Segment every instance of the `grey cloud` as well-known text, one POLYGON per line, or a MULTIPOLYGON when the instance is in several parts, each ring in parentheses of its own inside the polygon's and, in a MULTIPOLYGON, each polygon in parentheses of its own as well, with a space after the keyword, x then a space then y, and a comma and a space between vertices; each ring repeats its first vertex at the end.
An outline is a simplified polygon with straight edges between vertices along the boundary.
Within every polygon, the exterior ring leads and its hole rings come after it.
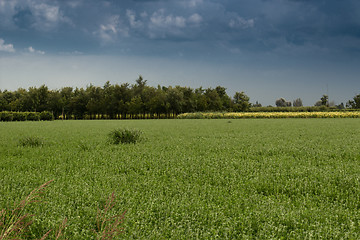
POLYGON ((15 52, 15 50, 13 44, 5 43, 5 40, 1 38, 0 39, 0 51, 7 52, 11 52, 9 53, 15 52))
POLYGON ((2 21, 4 27, 8 27, 31 28, 41 31, 48 31, 53 29, 64 23, 70 25, 72 25, 70 18, 66 17, 59 5, 56 1, 52 2, 45 1, 39 0, 40 1, 32 0, 15 0, 11 1, 1 1, 0 18, 2 21))
POLYGON ((30 28, 35 22, 34 16, 33 15, 29 8, 24 8, 26 9, 21 9, 16 12, 16 14, 14 14, 12 18, 15 24, 20 28, 30 28))
POLYGON ((123 25, 119 15, 114 15, 110 17, 109 17, 105 23, 101 24, 100 25, 97 31, 94 31, 93 34, 99 37, 103 44, 109 43, 115 41, 119 35, 123 37, 128 37, 129 35, 129 31, 127 27, 123 25))

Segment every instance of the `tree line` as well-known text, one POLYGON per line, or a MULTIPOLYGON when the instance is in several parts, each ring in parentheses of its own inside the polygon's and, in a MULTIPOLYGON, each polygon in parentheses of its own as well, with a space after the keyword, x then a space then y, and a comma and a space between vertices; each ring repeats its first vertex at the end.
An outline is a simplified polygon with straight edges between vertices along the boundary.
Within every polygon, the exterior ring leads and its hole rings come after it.
MULTIPOLYGON (((344 108, 353 109, 360 109, 360 94, 358 94, 351 100, 349 100, 344 106, 344 103, 339 103, 341 104, 336 105, 334 101, 329 101, 329 99, 328 95, 322 95, 322 96, 314 105, 314 107, 322 107, 338 109, 346 109, 344 108)), ((278 98, 275 102, 276 107, 303 107, 303 104, 301 99, 299 98, 295 99, 292 104, 291 101, 288 101, 283 98, 278 98)))
POLYGON ((0 91, 0 111, 27 112, 40 112, 47 111, 52 112, 55 118, 69 118, 82 119, 87 118, 91 119, 102 118, 116 119, 121 118, 169 118, 185 112, 224 111, 246 111, 250 108, 249 97, 243 92, 236 92, 232 99, 226 92, 226 88, 219 86, 215 88, 199 88, 193 89, 188 87, 172 86, 167 87, 163 86, 153 87, 147 85, 147 81, 140 75, 134 84, 125 83, 113 85, 108 82, 102 87, 90 85, 85 88, 80 88, 64 87, 58 90, 50 90, 47 86, 43 85, 39 87, 30 87, 28 90, 21 88, 15 91, 0 91))
MULTIPOLYGON (((236 92, 231 98, 226 92, 226 88, 219 86, 215 88, 205 88, 200 87, 195 89, 189 87, 173 86, 164 87, 159 85, 156 87, 148 86, 147 81, 140 75, 134 84, 125 83, 113 85, 107 82, 101 87, 90 85, 85 88, 78 88, 66 87, 56 90, 50 90, 47 86, 43 85, 37 88, 33 87, 27 89, 20 88, 14 91, 0 90, 0 111, 23 112, 40 112, 47 111, 53 113, 55 118, 95 119, 98 118, 121 119, 132 118, 170 118, 182 113, 197 112, 210 112, 223 111, 232 112, 255 111, 279 111, 271 106, 263 108, 260 103, 251 104, 247 95, 243 92, 236 92)), ((282 98, 276 100, 275 105, 289 111, 314 111, 320 109, 316 107, 307 107, 302 110, 302 101, 299 97, 291 103, 282 98)), ((360 109, 360 95, 357 95, 345 105, 348 108, 360 109)), ((315 105, 328 108, 332 107, 327 95, 323 95, 315 105)), ((334 107, 338 109, 345 108, 344 103, 334 107)))

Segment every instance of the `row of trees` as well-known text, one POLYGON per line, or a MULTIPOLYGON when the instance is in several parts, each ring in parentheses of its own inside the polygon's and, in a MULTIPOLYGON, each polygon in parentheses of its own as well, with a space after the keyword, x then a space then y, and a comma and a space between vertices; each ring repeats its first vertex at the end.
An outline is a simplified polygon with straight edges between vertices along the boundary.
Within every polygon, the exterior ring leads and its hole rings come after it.
POLYGON ((69 118, 71 116, 77 119, 81 119, 86 116, 90 118, 96 118, 100 116, 108 118, 151 117, 150 118, 163 116, 168 117, 186 112, 209 111, 246 111, 250 108, 249 97, 242 92, 236 92, 233 98, 229 97, 226 92, 226 88, 219 86, 212 88, 203 89, 202 87, 195 89, 180 86, 172 87, 159 86, 156 88, 148 86, 142 76, 139 76, 135 84, 130 85, 129 83, 111 85, 108 81, 103 87, 99 87, 91 85, 85 88, 77 88, 65 87, 58 90, 49 90, 47 86, 43 85, 39 88, 31 87, 27 90, 21 88, 15 91, 0 91, 0 111, 18 111, 23 112, 27 111, 34 112, 51 111, 56 118, 60 116, 69 118))
MULTIPOLYGON (((232 98, 227 95, 226 88, 219 86, 212 88, 203 89, 202 87, 194 89, 180 86, 172 87, 157 86, 157 88, 148 86, 142 76, 139 76, 135 83, 131 85, 127 83, 111 85, 108 81, 103 87, 99 87, 91 85, 85 88, 77 88, 65 87, 58 90, 49 90, 47 86, 43 85, 39 88, 31 87, 28 90, 21 88, 15 91, 0 91, 0 111, 31 112, 39 112, 48 111, 53 113, 56 118, 61 116, 67 118, 73 117, 80 119, 85 117, 92 118, 102 117, 109 118, 166 117, 168 118, 184 112, 227 111, 241 112, 239 111, 248 111, 251 106, 253 111, 261 107, 261 103, 249 104, 249 97, 242 92, 236 92, 232 98)), ((302 100, 299 98, 291 102, 281 98, 275 101, 276 107, 303 107, 302 100)), ((360 93, 347 103, 345 107, 359 109, 360 107, 360 93)), ((332 107, 327 95, 323 95, 314 106, 328 107, 332 107)), ((341 109, 345 108, 344 103, 337 106, 333 106, 341 109)))
MULTIPOLYGON (((320 99, 320 100, 315 103, 314 106, 319 107, 323 106, 328 107, 334 107, 340 109, 345 109, 345 105, 342 103, 336 106, 334 102, 329 102, 329 98, 328 95, 323 95, 320 99)), ((287 101, 283 98, 281 98, 276 100, 275 105, 278 107, 292 107, 290 106, 297 107, 302 107, 303 105, 302 100, 299 98, 295 99, 292 104, 290 101, 287 101)), ((360 109, 360 94, 354 97, 353 100, 349 100, 346 104, 346 108, 359 109, 360 109)))

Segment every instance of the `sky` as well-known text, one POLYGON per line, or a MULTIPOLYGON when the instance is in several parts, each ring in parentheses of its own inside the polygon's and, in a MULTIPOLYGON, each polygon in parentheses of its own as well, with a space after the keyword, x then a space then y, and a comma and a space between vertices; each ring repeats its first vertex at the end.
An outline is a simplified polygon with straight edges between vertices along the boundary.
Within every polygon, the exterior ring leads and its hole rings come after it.
POLYGON ((63 87, 85 87, 89 85, 103 86, 107 80, 112 84, 133 83, 141 74, 150 86, 186 86, 194 88, 224 86, 231 97, 236 92, 244 91, 250 98, 251 103, 260 102, 263 106, 274 105, 276 100, 282 97, 289 101, 301 98, 304 105, 311 106, 325 94, 329 94, 329 99, 337 104, 345 103, 360 92, 360 0, 107 0, 0 0, 0 90, 15 90, 19 88, 38 87, 44 84, 51 89, 59 89, 63 87))

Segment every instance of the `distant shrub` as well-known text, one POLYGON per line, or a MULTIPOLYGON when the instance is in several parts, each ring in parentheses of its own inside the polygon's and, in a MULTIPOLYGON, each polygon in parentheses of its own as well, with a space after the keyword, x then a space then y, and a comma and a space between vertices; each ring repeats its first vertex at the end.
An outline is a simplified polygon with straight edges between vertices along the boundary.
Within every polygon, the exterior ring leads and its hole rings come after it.
POLYGON ((41 138, 37 137, 25 137, 19 140, 19 145, 25 147, 38 147, 43 145, 44 143, 44 142, 41 138))
POLYGON ((25 120, 32 121, 39 121, 40 119, 40 113, 36 112, 29 112, 27 116, 27 119, 25 120))
POLYGON ((54 117, 52 113, 48 111, 44 111, 40 113, 40 120, 46 121, 50 121, 54 120, 54 117))
POLYGON ((109 139, 110 143, 115 144, 128 144, 132 143, 134 144, 140 140, 140 137, 142 133, 141 131, 133 129, 116 129, 109 133, 109 139))

